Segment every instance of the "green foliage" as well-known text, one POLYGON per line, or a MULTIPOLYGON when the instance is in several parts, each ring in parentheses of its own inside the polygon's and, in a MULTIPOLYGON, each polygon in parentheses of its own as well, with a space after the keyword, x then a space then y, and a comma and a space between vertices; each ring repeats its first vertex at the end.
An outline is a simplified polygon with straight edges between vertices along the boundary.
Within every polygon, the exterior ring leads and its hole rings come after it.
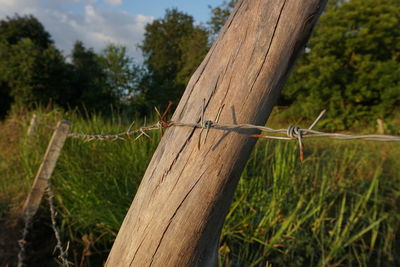
POLYGON ((81 41, 76 41, 71 54, 72 59, 73 73, 73 86, 72 84, 73 95, 71 99, 73 106, 78 106, 82 107, 82 105, 91 110, 102 111, 109 110, 110 106, 116 103, 117 99, 111 88, 107 86, 105 71, 98 58, 97 54, 91 49, 87 49, 81 41))
POLYGON ((208 34, 202 27, 194 25, 193 17, 183 13, 175 9, 167 10, 164 18, 156 20, 146 26, 144 41, 140 47, 143 53, 144 59, 144 64, 148 71, 142 82, 142 86, 144 96, 149 105, 165 105, 169 100, 178 101, 191 75, 201 62, 207 51, 208 47, 208 34))
POLYGON ((319 24, 309 43, 305 54, 295 69, 288 84, 284 90, 284 97, 295 106, 296 112, 306 117, 315 116, 321 109, 329 108, 330 126, 334 128, 348 127, 360 121, 391 118, 400 105, 400 41, 400 35, 399 20, 400 6, 396 0, 351 0, 349 1, 335 1, 321 17, 319 24))
POLYGON ((120 102, 125 103, 130 101, 130 99, 139 93, 139 88, 138 88, 141 77, 142 71, 140 66, 134 63, 133 59, 126 54, 126 47, 110 44, 102 52, 99 56, 99 62, 103 69, 106 78, 105 81, 106 85, 120 102))
POLYGON ((397 231, 391 230, 400 226, 400 216, 392 216, 392 211, 400 208, 397 182, 400 178, 396 169, 398 165, 398 151, 389 144, 353 143, 330 141, 308 141, 305 162, 299 162, 296 144, 277 142, 258 143, 240 180, 233 204, 226 220, 221 241, 220 254, 220 265, 226 266, 258 266, 268 264, 275 266, 386 266, 399 264, 397 231), (389 156, 376 161, 377 154, 389 156))
POLYGON ((24 39, 29 39, 37 46, 42 49, 48 48, 53 42, 51 39, 50 35, 45 29, 41 23, 32 15, 20 16, 17 14, 13 17, 6 17, 6 19, 0 21, 0 38, 7 43, 11 45, 17 44, 24 39))
POLYGON ((14 44, 7 43, 3 40, 0 40, 0 79, 5 87, 9 89, 9 93, 15 103, 20 106, 31 106, 32 103, 41 103, 46 104, 50 102, 59 100, 59 92, 66 89, 65 65, 63 56, 60 53, 53 45, 49 45, 48 48, 44 49, 35 44, 30 38, 25 38, 14 44))
POLYGON ((230 0, 229 2, 225 1, 220 5, 216 7, 212 8, 210 5, 209 7, 211 10, 211 17, 209 21, 206 23, 209 25, 209 29, 211 33, 214 37, 218 34, 228 18, 234 7, 237 1, 238 0, 230 0))
POLYGON ((141 70, 126 53, 126 48, 110 44, 99 56, 91 49, 86 49, 82 42, 77 41, 71 53, 72 63, 67 62, 60 52, 55 48, 49 34, 45 30, 42 24, 32 16, 17 16, 0 21, 0 117, 4 116, 10 108, 12 103, 17 106, 30 108, 37 105, 53 103, 57 106, 67 109, 78 107, 98 111, 108 111, 111 105, 116 106, 126 104, 128 97, 138 93, 138 86, 141 70))
POLYGON ((59 97, 58 93, 65 88, 64 58, 54 46, 49 34, 38 20, 32 16, 25 16, 21 17, 17 15, 13 18, 8 17, 4 20, 0 20, 0 80, 1 88, 0 92, 2 96, 1 103, 1 112, 0 117, 4 115, 10 107, 12 102, 21 106, 30 106, 33 102, 46 104, 52 100, 57 101, 59 97))

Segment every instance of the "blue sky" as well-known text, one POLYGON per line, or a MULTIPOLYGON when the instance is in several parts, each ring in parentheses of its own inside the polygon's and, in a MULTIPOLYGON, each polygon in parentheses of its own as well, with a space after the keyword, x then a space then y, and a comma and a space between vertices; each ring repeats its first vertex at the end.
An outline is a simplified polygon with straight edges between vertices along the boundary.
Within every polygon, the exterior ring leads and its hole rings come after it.
POLYGON ((117 43, 126 46, 130 55, 140 61, 141 59, 141 53, 136 47, 143 40, 144 29, 145 25, 164 15, 165 9, 175 7, 193 16, 197 23, 205 23, 208 19, 210 15, 209 5, 214 6, 220 5, 224 0, 130 0, 132 1, 124 0, 0 0, 0 20, 17 13, 21 15, 28 14, 32 14, 39 19, 50 33, 57 47, 62 50, 65 55, 69 54, 73 45, 76 40, 82 40, 87 47, 92 47, 95 51, 99 52, 109 43, 117 43))
POLYGON ((222 0, 159 0, 155 0, 141 1, 135 0, 133 1, 124 1, 127 3, 123 3, 120 8, 124 10, 128 11, 132 13, 138 13, 150 16, 153 16, 157 18, 163 16, 164 12, 166 8, 171 8, 176 7, 180 10, 194 16, 197 22, 206 22, 209 18, 210 14, 210 10, 207 6, 216 6, 222 3, 222 0))

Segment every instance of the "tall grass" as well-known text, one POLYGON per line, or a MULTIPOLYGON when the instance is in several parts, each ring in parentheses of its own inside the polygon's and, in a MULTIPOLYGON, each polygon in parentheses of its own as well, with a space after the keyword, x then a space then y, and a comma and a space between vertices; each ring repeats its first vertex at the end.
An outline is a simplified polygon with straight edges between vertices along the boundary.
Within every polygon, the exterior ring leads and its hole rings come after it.
MULTIPOLYGON (((219 262, 221 266, 265 266, 269 264, 276 266, 393 266, 400 265, 400 144, 371 143, 360 141, 345 142, 326 140, 306 141, 305 162, 299 162, 296 144, 277 141, 259 141, 252 154, 242 175, 221 235, 219 262)), ((159 134, 155 132, 152 136, 153 141, 145 139, 141 141, 88 142, 68 138, 52 178, 64 239, 71 241, 70 253, 76 263, 85 262, 87 266, 97 266, 105 259, 121 224, 159 139, 159 134)), ((24 122, 20 128, 18 151, 13 156, 18 164, 15 171, 6 171, 5 167, 0 168, 1 175, 9 182, 2 182, 0 195, 9 197, 12 190, 16 190, 11 184, 21 184, 24 193, 28 190, 51 134, 50 130, 43 126, 29 142, 22 140, 28 123, 24 122)), ((113 116, 108 120, 96 115, 84 119, 76 114, 62 114, 54 112, 49 115, 43 114, 44 122, 53 124, 62 116, 73 121, 72 129, 76 132, 119 132, 129 128, 130 120, 113 116)), ((138 120, 137 125, 144 123, 138 120)))
POLYGON ((379 145, 362 142, 351 144, 340 142, 307 142, 308 152, 305 162, 300 163, 296 155, 296 145, 291 143, 274 142, 258 143, 240 181, 232 207, 226 221, 222 236, 220 252, 220 264, 226 266, 240 266, 244 262, 249 266, 257 266, 261 263, 271 263, 275 266, 321 266, 330 265, 390 266, 399 263, 400 244, 398 236, 400 227, 399 186, 399 173, 398 146, 379 145), (381 157, 381 153, 388 153, 387 158, 381 157))

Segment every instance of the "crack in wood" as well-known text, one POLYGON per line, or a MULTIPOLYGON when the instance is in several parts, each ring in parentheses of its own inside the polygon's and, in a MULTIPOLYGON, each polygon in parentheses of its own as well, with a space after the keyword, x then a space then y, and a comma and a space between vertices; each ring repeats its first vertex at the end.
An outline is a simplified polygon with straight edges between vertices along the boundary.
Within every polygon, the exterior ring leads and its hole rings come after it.
MULTIPOLYGON (((181 120, 183 115, 185 112, 188 102, 193 91, 200 79, 201 79, 204 72, 216 48, 217 44, 213 46, 212 47, 210 51, 206 57, 204 65, 201 70, 196 81, 195 81, 191 87, 185 102, 179 115, 179 120, 181 120)), ((185 93, 184 97, 186 95, 185 93)), ((202 63, 201 65, 203 65, 202 63)))
POLYGON ((284 7, 286 3, 286 0, 285 0, 282 6, 277 19, 273 32, 271 39, 269 44, 265 55, 263 59, 263 61, 257 73, 253 83, 251 87, 250 88, 249 94, 251 93, 253 89, 255 84, 257 81, 262 69, 263 69, 264 66, 270 50, 272 43, 274 40, 275 35, 281 16, 283 12, 284 7))
POLYGON ((171 224, 178 211, 181 207, 189 195, 193 190, 204 175, 205 171, 199 176, 199 177, 195 183, 190 189, 184 197, 169 220, 169 221, 162 235, 154 253, 153 253, 151 261, 149 265, 151 267, 154 260, 154 258, 161 244, 163 239, 171 224))
POLYGON ((171 163, 168 169, 165 171, 160 180, 161 180, 161 184, 166 176, 168 175, 172 168, 183 151, 187 146, 188 143, 191 139, 196 129, 197 128, 193 128, 191 131, 191 132, 182 146, 171 163))
POLYGON ((228 22, 226 23, 228 23, 226 27, 224 27, 224 31, 222 32, 221 37, 223 36, 230 27, 234 20, 234 19, 236 16, 238 12, 243 4, 244 0, 240 1, 237 6, 233 12, 233 13, 230 17, 228 22))
POLYGON ((242 110, 248 98, 254 87, 263 68, 267 58, 270 51, 271 46, 274 39, 277 28, 287 0, 285 0, 283 3, 278 16, 273 32, 268 48, 259 69, 254 80, 246 97, 244 101, 243 100, 242 110))
MULTIPOLYGON (((137 253, 139 250, 141 246, 146 238, 146 235, 147 234, 143 235, 143 237, 137 249, 136 250, 130 263, 129 266, 131 266, 136 257, 137 253)), ((147 231, 148 226, 149 225, 147 225, 144 231, 144 233, 146 229, 147 231)))

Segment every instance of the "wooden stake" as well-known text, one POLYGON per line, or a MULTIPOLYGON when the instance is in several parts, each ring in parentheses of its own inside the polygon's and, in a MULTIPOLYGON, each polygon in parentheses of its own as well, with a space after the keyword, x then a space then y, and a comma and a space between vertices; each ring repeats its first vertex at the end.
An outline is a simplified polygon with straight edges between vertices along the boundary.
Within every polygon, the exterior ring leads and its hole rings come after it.
POLYGON ((380 134, 384 134, 385 132, 385 127, 384 123, 382 119, 377 119, 377 123, 378 133, 380 134))
POLYGON ((55 167, 59 156, 68 134, 70 126, 70 122, 64 121, 60 121, 57 125, 52 137, 50 141, 46 152, 39 169, 34 181, 32 188, 25 202, 23 209, 23 216, 31 217, 35 215, 39 207, 41 200, 46 189, 50 178, 55 167))
POLYGON ((31 119, 29 127, 27 132, 27 136, 30 137, 33 135, 36 130, 39 119, 39 116, 37 114, 33 114, 31 119))
MULTIPOLYGON (((232 200, 238 180, 256 140, 247 135, 259 133, 252 130, 226 130, 210 129, 205 143, 198 148, 199 136, 203 129, 194 129, 186 127, 171 127, 165 133, 149 165, 133 202, 125 218, 106 263, 107 267, 144 266, 216 266, 218 243, 222 226, 232 200)), ((327 0, 239 0, 219 37, 200 66, 192 77, 171 120, 192 123, 201 121, 203 98, 205 107, 204 120, 214 120, 221 109, 219 121, 227 123, 245 123, 264 125, 295 61, 303 50, 315 23, 327 0)))

